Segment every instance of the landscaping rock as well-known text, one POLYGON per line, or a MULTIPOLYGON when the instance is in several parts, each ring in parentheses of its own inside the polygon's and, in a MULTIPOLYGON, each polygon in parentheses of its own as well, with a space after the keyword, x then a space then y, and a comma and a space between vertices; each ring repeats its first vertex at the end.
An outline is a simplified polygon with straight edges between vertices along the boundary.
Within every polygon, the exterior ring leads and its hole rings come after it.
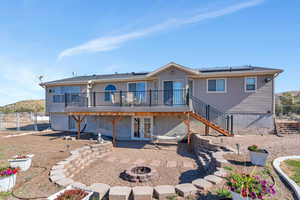
POLYGON ((111 187, 109 193, 109 200, 128 200, 131 192, 131 188, 126 186, 114 186, 116 187, 111 187))
POLYGON ((204 178, 204 179, 214 184, 218 184, 222 182, 223 180, 223 179, 217 176, 213 175, 209 175, 205 177, 204 178))
POLYGON ((87 186, 85 184, 78 182, 73 182, 71 185, 76 188, 81 189, 87 189, 87 186))
POLYGON ((178 194, 183 197, 186 197, 190 195, 194 195, 196 194, 198 190, 194 185, 189 183, 184 183, 186 184, 180 184, 175 186, 175 189, 178 194))
POLYGON ((226 171, 222 170, 219 170, 215 172, 214 175, 220 177, 226 177, 227 175, 226 171))
POLYGON ((89 189, 97 193, 99 197, 100 200, 104 197, 105 197, 108 192, 110 188, 110 186, 106 184, 100 183, 95 183, 88 187, 89 189))
POLYGON ((197 179, 192 182, 192 184, 198 188, 202 189, 207 191, 208 190, 212 187, 213 187, 213 184, 210 182, 204 179, 198 178, 200 179, 197 179))
POLYGON ((160 185, 155 187, 154 188, 154 193, 155 197, 159 199, 159 200, 163 200, 168 198, 166 197, 174 196, 175 194, 175 187, 170 185, 160 185))
POLYGON ((133 192, 133 196, 134 200, 152 200, 153 192, 153 188, 149 186, 137 186, 132 189, 133 192))
POLYGON ((72 179, 68 178, 63 178, 61 179, 57 181, 56 180, 56 184, 60 185, 58 186, 67 187, 69 185, 73 184, 74 182, 72 179))

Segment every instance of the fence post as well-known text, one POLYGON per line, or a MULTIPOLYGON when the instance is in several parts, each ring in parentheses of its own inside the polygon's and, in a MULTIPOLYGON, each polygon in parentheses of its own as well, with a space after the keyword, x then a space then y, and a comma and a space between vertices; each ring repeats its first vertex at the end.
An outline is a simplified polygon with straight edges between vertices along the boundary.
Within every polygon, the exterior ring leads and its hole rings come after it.
POLYGON ((34 113, 34 130, 37 131, 38 131, 37 122, 37 113, 34 113))
POLYGON ((18 111, 16 114, 16 127, 17 131, 20 131, 20 117, 18 111))
POLYGON ((120 106, 122 106, 122 90, 120 90, 120 106))

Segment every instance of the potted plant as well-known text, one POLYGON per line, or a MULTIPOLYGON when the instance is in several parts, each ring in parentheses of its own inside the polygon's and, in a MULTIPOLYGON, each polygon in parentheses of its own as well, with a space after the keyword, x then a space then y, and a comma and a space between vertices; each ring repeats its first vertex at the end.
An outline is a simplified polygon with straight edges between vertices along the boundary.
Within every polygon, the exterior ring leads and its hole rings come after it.
POLYGON ((258 148, 258 146, 257 145, 253 145, 248 147, 249 152, 251 161, 252 164, 261 166, 265 166, 267 158, 269 154, 267 150, 258 148))
POLYGON ((8 192, 15 186, 16 180, 16 175, 19 169, 17 168, 8 167, 6 168, 0 168, 0 192, 8 192))
POLYGON ((270 184, 267 180, 262 179, 258 176, 254 176, 246 174, 234 173, 232 174, 226 178, 226 184, 232 195, 232 199, 235 200, 248 200, 265 199, 275 194, 274 184, 270 184))
POLYGON ((69 186, 64 189, 54 194, 49 197, 48 196, 48 200, 87 200, 92 199, 93 191, 85 190, 76 188, 72 186, 69 186))
POLYGON ((13 157, 13 159, 8 160, 10 164, 10 166, 14 168, 18 168, 22 171, 26 171, 27 170, 30 168, 32 161, 32 157, 35 156, 31 154, 29 155, 17 155, 13 157))

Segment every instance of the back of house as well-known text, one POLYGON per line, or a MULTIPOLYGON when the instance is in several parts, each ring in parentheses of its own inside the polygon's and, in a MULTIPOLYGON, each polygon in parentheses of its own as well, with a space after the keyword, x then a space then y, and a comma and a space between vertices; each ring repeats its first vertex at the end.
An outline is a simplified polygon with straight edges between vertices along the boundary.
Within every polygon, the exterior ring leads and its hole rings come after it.
POLYGON ((248 66, 199 69, 193 69, 172 62, 151 72, 139 73, 119 73, 104 75, 78 76, 44 83, 40 84, 45 88, 46 102, 46 112, 50 114, 51 129, 63 131, 81 131, 99 133, 109 136, 116 134, 117 139, 124 140, 149 140, 156 136, 173 136, 184 135, 189 132, 202 133, 212 130, 225 135, 238 134, 264 134, 273 131, 275 107, 274 96, 274 79, 283 70, 260 67, 248 66))

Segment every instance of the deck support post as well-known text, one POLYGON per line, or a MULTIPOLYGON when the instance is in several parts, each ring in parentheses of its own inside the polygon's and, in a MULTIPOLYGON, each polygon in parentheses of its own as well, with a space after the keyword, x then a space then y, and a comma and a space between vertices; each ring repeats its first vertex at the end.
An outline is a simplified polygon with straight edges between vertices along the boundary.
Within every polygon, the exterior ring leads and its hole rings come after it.
POLYGON ((114 147, 116 147, 116 139, 117 135, 116 128, 117 123, 121 118, 121 116, 117 116, 119 117, 113 117, 111 121, 112 125, 112 142, 114 147))
POLYGON ((72 115, 72 118, 76 121, 77 131, 77 139, 80 139, 81 131, 81 122, 84 120, 85 116, 82 116, 82 118, 79 114, 77 117, 74 115, 72 115))
POLYGON ((205 135, 208 136, 209 134, 209 126, 207 125, 205 125, 205 135))

